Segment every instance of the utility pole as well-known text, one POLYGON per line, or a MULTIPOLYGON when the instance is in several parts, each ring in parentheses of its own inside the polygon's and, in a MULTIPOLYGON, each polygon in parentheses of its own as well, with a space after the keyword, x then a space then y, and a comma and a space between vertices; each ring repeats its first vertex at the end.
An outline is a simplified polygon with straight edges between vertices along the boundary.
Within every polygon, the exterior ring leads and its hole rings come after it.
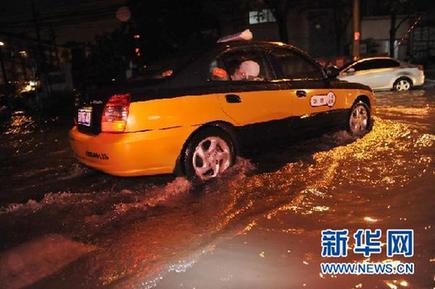
MULTIPOLYGON (((35 4, 35 0, 32 0, 31 5, 32 3, 32 13, 34 24, 37 43, 37 55, 36 60, 37 66, 37 70, 39 73, 42 81, 43 89, 47 94, 47 96, 51 96, 51 90, 46 72, 45 57, 41 42, 41 35, 39 23, 39 17, 37 9, 35 4)), ((37 98, 39 102, 39 97, 37 97, 37 98)))
POLYGON ((353 60, 358 60, 360 56, 360 39, 361 35, 360 24, 360 0, 353 0, 353 50, 352 57, 353 55, 353 60))
POLYGON ((5 44, 4 43, 0 41, 0 64, 2 72, 3 78, 3 80, 6 88, 9 85, 6 71, 3 56, 3 52, 2 48, 5 44))

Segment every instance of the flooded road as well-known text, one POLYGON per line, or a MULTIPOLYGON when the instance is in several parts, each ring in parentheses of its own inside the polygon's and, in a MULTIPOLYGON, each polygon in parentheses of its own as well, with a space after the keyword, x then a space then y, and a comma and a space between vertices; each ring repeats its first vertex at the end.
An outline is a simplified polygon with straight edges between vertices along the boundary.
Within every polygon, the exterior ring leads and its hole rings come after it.
MULTIPOLYGON (((0 288, 149 288, 433 288, 435 275, 434 195, 435 119, 435 87, 405 93, 380 92, 373 130, 362 139, 355 139, 342 131, 294 144, 282 145, 255 155, 250 160, 242 159, 222 178, 199 187, 182 178, 168 176, 129 178, 116 178, 82 167, 75 162, 67 143, 67 123, 54 119, 37 122, 19 112, 4 128, 0 144, 0 237, 0 288), (344 229, 354 232, 360 228, 383 229, 406 228, 415 230, 414 275, 320 275, 320 263, 328 261, 321 257, 321 229, 344 229)), ((364 261, 364 256, 351 254, 345 261, 364 261)), ((384 253, 372 257, 372 261, 384 261, 388 259, 384 253)))

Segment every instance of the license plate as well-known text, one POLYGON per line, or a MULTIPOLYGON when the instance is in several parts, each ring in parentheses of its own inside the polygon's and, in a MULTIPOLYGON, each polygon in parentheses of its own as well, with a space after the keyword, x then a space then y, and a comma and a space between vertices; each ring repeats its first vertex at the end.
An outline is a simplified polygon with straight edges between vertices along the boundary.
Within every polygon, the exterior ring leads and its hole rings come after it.
POLYGON ((89 126, 87 127, 91 126, 91 119, 92 111, 92 107, 83 107, 78 110, 78 124, 80 125, 89 126))

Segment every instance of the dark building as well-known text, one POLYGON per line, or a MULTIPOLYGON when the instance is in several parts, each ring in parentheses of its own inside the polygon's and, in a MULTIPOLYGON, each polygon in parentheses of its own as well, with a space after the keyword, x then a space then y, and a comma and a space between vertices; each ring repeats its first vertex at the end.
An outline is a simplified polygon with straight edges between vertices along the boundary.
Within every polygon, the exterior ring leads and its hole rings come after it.
MULTIPOLYGON (((390 43, 394 46, 393 53, 396 58, 422 62, 427 62, 435 57, 435 13, 430 1, 384 1, 369 0, 361 2, 361 56, 390 55, 390 43), (389 33, 393 24, 395 28, 395 32, 393 36, 389 33)), ((352 0, 332 1, 289 1, 286 23, 287 36, 288 42, 308 51, 313 57, 328 58, 342 56, 350 56, 352 47, 352 0)), ((273 8, 266 5, 267 1, 256 1, 257 5, 251 6, 250 10, 238 15, 224 15, 221 19, 223 34, 230 34, 242 30, 247 27, 253 32, 255 39, 277 41, 281 40, 278 22, 274 17, 273 8)))

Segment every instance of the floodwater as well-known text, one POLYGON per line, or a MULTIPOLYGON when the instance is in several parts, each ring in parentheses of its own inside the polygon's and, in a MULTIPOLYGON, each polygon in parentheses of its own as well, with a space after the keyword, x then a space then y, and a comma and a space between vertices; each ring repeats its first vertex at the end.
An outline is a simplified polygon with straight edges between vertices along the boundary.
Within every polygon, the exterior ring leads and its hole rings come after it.
MULTIPOLYGON (((377 94, 378 103, 373 130, 363 138, 355 139, 342 131, 297 143, 279 145, 264 152, 255 153, 251 159, 239 159, 225 176, 202 186, 194 185, 184 179, 167 176, 128 178, 116 178, 83 167, 75 162, 67 143, 67 122, 55 118, 37 122, 19 111, 3 128, 0 144, 0 288, 295 288, 433 288, 435 275, 434 195, 435 119, 435 86, 406 93, 383 92, 377 94), (370 261, 400 260, 415 263, 415 275, 320 275, 320 262, 340 262, 321 257, 321 229, 348 229, 351 233, 361 228, 382 229, 415 229, 414 257, 410 258, 387 258, 385 252, 371 257, 370 261)), ((364 256, 351 253, 344 261, 348 262, 368 260, 364 256)))

